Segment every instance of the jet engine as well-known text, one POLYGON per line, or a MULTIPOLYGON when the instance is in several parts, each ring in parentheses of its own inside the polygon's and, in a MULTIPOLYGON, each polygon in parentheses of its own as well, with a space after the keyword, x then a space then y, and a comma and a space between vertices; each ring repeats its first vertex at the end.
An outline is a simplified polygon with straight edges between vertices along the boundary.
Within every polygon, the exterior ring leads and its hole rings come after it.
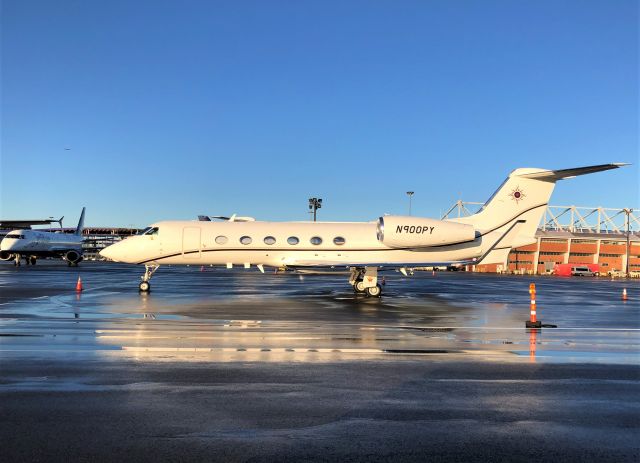
POLYGON ((14 260, 15 256, 9 252, 7 251, 0 251, 0 261, 5 261, 14 260))
POLYGON ((377 239, 385 245, 394 248, 416 248, 456 244, 475 240, 476 235, 475 228, 471 225, 432 219, 407 216, 385 216, 379 218, 377 226, 377 239))
POLYGON ((78 252, 74 250, 70 250, 65 253, 63 257, 65 260, 71 264, 76 264, 80 262, 83 258, 83 256, 78 252))

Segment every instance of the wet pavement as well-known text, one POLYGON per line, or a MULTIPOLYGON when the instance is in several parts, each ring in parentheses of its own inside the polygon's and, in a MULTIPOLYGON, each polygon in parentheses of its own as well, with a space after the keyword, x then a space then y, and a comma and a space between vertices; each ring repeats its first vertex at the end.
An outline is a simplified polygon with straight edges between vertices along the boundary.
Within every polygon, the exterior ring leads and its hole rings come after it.
POLYGON ((504 276, 440 272, 417 272, 412 278, 386 271, 384 293, 381 299, 356 296, 347 284, 347 275, 306 275, 193 267, 161 267, 152 280, 152 293, 142 296, 137 290, 141 267, 88 262, 75 269, 49 260, 32 267, 0 266, 0 433, 5 461, 118 460, 295 461, 486 460, 521 461, 532 459, 638 461, 640 453, 640 282, 607 279, 504 276), (537 285, 538 318, 558 328, 526 329, 531 281, 537 285), (78 295, 74 290, 79 275, 85 290, 78 295), (622 288, 628 289, 629 301, 621 301, 622 288))

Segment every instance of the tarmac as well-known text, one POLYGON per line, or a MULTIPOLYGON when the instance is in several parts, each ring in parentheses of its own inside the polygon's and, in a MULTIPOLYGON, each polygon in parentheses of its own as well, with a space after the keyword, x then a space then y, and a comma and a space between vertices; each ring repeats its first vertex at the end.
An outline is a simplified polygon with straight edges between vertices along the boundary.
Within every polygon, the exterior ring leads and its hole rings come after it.
POLYGON ((204 267, 161 267, 152 279, 152 293, 143 296, 136 290, 142 267, 87 261, 74 269, 59 261, 44 261, 31 268, 0 264, 0 437, 2 461, 428 461, 639 461, 640 453, 640 282, 594 278, 506 276, 452 272, 418 272, 409 278, 392 271, 383 273, 386 282, 381 299, 354 295, 344 274, 315 275, 204 267), (538 319, 557 328, 525 329, 529 313, 529 283, 537 286, 538 319), (85 290, 74 291, 79 275, 85 290), (627 288, 629 299, 622 302, 622 288, 627 288))

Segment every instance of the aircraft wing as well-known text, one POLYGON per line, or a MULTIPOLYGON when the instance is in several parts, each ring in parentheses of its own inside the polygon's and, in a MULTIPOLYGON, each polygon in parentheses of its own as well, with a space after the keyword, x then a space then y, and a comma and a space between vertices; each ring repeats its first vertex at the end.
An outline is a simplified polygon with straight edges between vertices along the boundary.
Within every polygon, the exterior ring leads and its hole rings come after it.
POLYGON ((294 263, 284 263, 284 267, 292 269, 308 269, 312 268, 321 269, 341 269, 355 267, 367 267, 400 268, 431 267, 471 265, 475 263, 475 261, 454 261, 432 262, 422 262, 418 263, 414 262, 406 263, 399 263, 379 262, 381 263, 369 262, 365 263, 359 262, 348 263, 342 262, 331 262, 325 261, 321 263, 311 261, 307 262, 303 261, 297 261, 294 263))
POLYGON ((20 229, 29 228, 33 225, 45 225, 58 222, 58 220, 49 219, 37 220, 4 220, 0 219, 0 228, 7 229, 20 229))

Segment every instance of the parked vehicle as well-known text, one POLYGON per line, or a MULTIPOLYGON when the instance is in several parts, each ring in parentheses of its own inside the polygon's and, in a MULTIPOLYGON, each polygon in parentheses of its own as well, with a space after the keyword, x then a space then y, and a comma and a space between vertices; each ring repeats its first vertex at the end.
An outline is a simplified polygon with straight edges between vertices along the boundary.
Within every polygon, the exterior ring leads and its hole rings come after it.
POLYGON ((574 276, 588 276, 592 277, 596 275, 594 271, 593 271, 587 267, 581 266, 571 267, 571 275, 574 276))

